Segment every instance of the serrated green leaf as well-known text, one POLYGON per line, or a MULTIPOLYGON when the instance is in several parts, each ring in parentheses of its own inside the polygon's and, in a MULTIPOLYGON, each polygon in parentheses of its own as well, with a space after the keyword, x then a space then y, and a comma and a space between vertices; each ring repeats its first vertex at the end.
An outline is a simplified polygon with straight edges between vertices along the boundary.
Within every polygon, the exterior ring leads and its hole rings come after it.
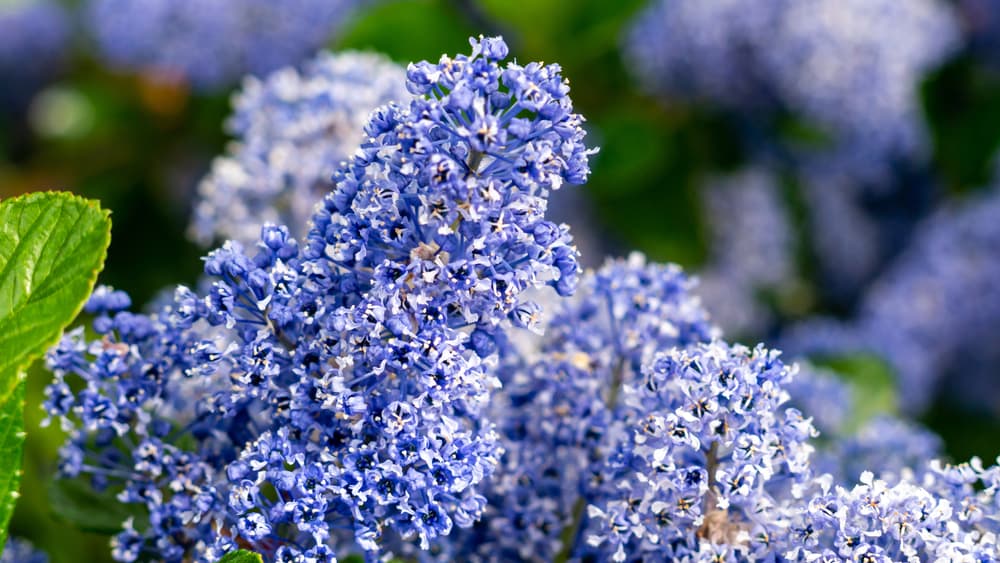
POLYGON ((6 533, 7 523, 16 506, 21 475, 21 465, 24 437, 23 404, 25 385, 21 376, 21 382, 15 388, 14 392, 7 396, 0 404, 0 491, 5 492, 0 499, 0 513, 3 517, 0 533, 0 551, 6 540, 6 533))
POLYGON ((23 374, 28 365, 57 340, 61 332, 79 312, 91 291, 104 261, 110 238, 110 218, 96 203, 65 193, 43 192, 0 201, 0 545, 6 542, 6 529, 16 502, 23 450, 23 374))
POLYGON ((0 202, 0 400, 11 393, 17 381, 16 370, 39 355, 56 340, 61 331, 77 314, 88 296, 103 262, 110 239, 110 220, 107 212, 102 210, 94 203, 66 193, 41 192, 0 202))
POLYGON ((238 550, 227 554, 218 561, 218 563, 263 563, 261 555, 245 550, 238 550))

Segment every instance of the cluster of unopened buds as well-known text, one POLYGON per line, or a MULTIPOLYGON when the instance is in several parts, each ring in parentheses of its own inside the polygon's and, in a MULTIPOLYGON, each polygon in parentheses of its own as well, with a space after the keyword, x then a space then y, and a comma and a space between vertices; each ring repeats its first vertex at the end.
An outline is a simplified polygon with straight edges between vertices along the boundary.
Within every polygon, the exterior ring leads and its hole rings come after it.
MULTIPOLYGON (((61 452, 61 472, 144 508, 146 517, 125 522, 111 545, 116 560, 215 561, 234 549, 250 549, 270 561, 332 561, 350 554, 430 560, 996 561, 1000 471, 974 460, 955 467, 917 457, 913 466, 835 470, 838 458, 872 447, 854 435, 820 442, 807 399, 822 379, 781 360, 779 351, 726 343, 691 290, 696 283, 675 266, 652 264, 637 255, 582 273, 568 227, 545 219, 549 192, 586 181, 592 153, 558 64, 505 62, 509 50, 501 38, 472 39, 472 53, 409 65, 405 86, 411 94, 372 111, 353 157, 339 165, 307 225, 263 225, 253 245, 230 241, 208 255, 201 290, 178 287, 171 298, 143 314, 129 312, 129 296, 109 288, 97 289, 85 309, 94 317, 92 332, 74 329, 47 355, 55 378, 44 407, 71 435, 61 452)), ((269 152, 254 146, 253 167, 266 168, 269 152)))

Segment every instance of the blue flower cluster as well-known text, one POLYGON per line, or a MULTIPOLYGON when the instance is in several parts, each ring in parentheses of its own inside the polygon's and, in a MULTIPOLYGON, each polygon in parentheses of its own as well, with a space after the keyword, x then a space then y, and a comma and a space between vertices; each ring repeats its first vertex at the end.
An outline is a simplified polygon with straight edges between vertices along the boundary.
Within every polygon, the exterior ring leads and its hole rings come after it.
MULTIPOLYGON (((901 399, 912 409, 921 409, 933 393, 940 377, 953 367, 971 378, 978 376, 982 382, 989 382, 996 375, 982 373, 982 369, 991 364, 979 362, 1000 345, 1000 289, 995 282, 1000 274, 1000 227, 996 219, 1000 213, 1000 191, 995 188, 988 193, 953 207, 943 209, 919 227, 911 246, 873 286, 864 299, 858 321, 860 336, 872 350, 883 355, 900 376, 901 399)), ((998 388, 995 383, 987 387, 975 386, 980 402, 998 388)), ((1000 403, 982 405, 1000 411, 1000 403)))
POLYGON ((816 479, 807 506, 791 513, 794 541, 783 555, 787 561, 871 561, 878 562, 907 561, 998 561, 997 534, 1000 529, 996 507, 1000 488, 1000 471, 997 466, 985 470, 975 457, 971 462, 955 466, 932 463, 926 471, 892 485, 866 470, 853 486, 834 485, 828 476, 816 479))
POLYGON ((476 487, 493 472, 502 450, 485 408, 501 382, 492 368, 510 330, 535 326, 539 308, 524 292, 548 285, 563 295, 574 291, 580 267, 566 227, 544 220, 548 191, 587 179, 590 152, 557 65, 501 63, 508 51, 501 39, 472 40, 472 54, 409 66, 407 87, 417 96, 404 105, 390 104, 372 114, 360 150, 336 172, 335 185, 313 217, 311 230, 300 244, 284 226, 264 225, 253 252, 232 240, 208 255, 204 269, 212 284, 203 296, 180 286, 171 301, 148 315, 130 314, 128 296, 104 287, 97 290, 87 305, 98 339, 88 342, 81 328, 69 333, 47 356, 57 380, 48 389, 47 411, 73 434, 62 452, 62 473, 88 476, 96 488, 110 487, 122 502, 144 504, 150 514, 148 526, 130 520, 114 542, 114 557, 129 562, 153 553, 166 561, 212 561, 236 546, 257 550, 270 560, 333 561, 335 553, 414 549, 478 520, 486 501, 476 487))
MULTIPOLYGON (((932 183, 921 176, 927 164, 929 141, 917 93, 923 79, 963 45, 959 11, 941 0, 898 2, 891 0, 771 0, 755 3, 753 11, 735 0, 653 0, 635 19, 625 40, 627 61, 647 90, 664 98, 702 103, 733 113, 736 128, 743 133, 751 161, 770 163, 801 187, 811 245, 802 255, 814 260, 821 283, 819 296, 840 311, 852 308, 866 284, 879 273, 880 266, 893 256, 914 225, 911 218, 926 215, 932 183), (814 133, 806 136, 788 134, 789 122, 814 133), (891 216, 892 211, 906 208, 904 213, 891 216)), ((764 334, 759 330, 732 323, 738 334, 764 334)), ((705 288, 713 291, 717 283, 709 276, 705 288)), ((738 309, 721 303, 716 309, 738 309)), ((717 291, 726 297, 740 293, 717 291)))
POLYGON ((490 486, 488 507, 482 522, 471 530, 453 535, 441 550, 445 558, 456 556, 481 560, 553 560, 559 554, 575 554, 573 538, 564 537, 565 530, 575 528, 582 537, 587 503, 615 500, 615 480, 606 481, 614 449, 632 440, 630 424, 621 416, 640 417, 630 398, 644 379, 644 366, 656 353, 711 340, 718 330, 711 326, 698 300, 689 293, 692 283, 677 267, 649 264, 638 254, 625 261, 610 261, 600 271, 587 276, 572 303, 551 303, 544 339, 514 341, 502 360, 503 389, 491 403, 505 453, 490 486))
POLYGON ((716 322, 732 336, 763 338, 773 334, 787 317, 801 314, 806 307, 820 301, 841 310, 852 310, 867 288, 913 234, 934 198, 935 184, 930 181, 910 178, 898 186, 860 182, 852 170, 843 169, 834 159, 809 159, 780 176, 776 167, 760 163, 751 164, 730 175, 710 178, 700 186, 705 225, 708 231, 708 259, 699 272, 702 282, 699 290, 716 322), (801 188, 791 199, 802 208, 786 204, 786 186, 801 188), (811 275, 817 283, 813 290, 805 282, 811 275))
POLYGON ((903 157, 919 153, 927 147, 918 92, 922 77, 957 49, 961 39, 957 20, 949 5, 937 0, 919 0, 902 3, 889 0, 812 0, 785 2, 781 10, 779 28, 771 33, 762 54, 786 106, 813 122, 827 127, 838 139, 841 151, 858 167, 871 162, 872 156, 903 157))
POLYGON ((933 559, 961 553, 981 555, 984 562, 996 560, 996 529, 1000 508, 996 504, 996 469, 983 470, 977 462, 953 468, 929 461, 940 454, 937 438, 897 419, 879 416, 854 433, 843 425, 853 401, 848 387, 826 372, 783 365, 774 351, 724 344, 692 291, 693 285, 677 267, 652 265, 637 255, 586 275, 575 299, 554 306, 543 339, 514 342, 501 360, 502 388, 491 404, 505 452, 489 484, 483 519, 471 529, 455 531, 427 556, 437 560, 629 560, 748 561, 752 560, 837 561, 883 552, 882 561, 933 559), (811 419, 792 405, 835 410, 826 417, 831 434, 817 443, 811 419), (978 468, 977 477, 945 486, 969 467, 978 468))
POLYGON ((943 446, 938 436, 912 422, 886 415, 880 415, 873 418, 852 434, 832 434, 833 441, 818 456, 815 462, 816 471, 832 475, 837 483, 853 483, 866 471, 871 471, 885 481, 895 482, 908 471, 922 469, 929 460, 943 457, 943 446))
POLYGON ((792 372, 778 360, 778 352, 759 347, 752 349, 716 342, 661 353, 655 357, 642 382, 624 396, 624 405, 631 412, 622 417, 629 427, 627 439, 613 450, 613 457, 602 474, 605 492, 588 505, 587 544, 618 562, 642 554, 673 559, 689 557, 709 558, 725 551, 735 558, 754 560, 765 558, 773 550, 772 541, 786 528, 785 517, 774 507, 795 494, 809 476, 810 440, 816 433, 809 420, 795 409, 783 406, 789 398, 782 386, 792 379, 792 372))
POLYGON ((8 538, 7 542, 0 551, 0 563, 48 563, 49 559, 47 555, 43 552, 37 551, 29 542, 16 538, 8 538))
POLYGON ((200 90, 215 90, 234 83, 246 73, 261 75, 305 58, 327 42, 336 32, 357 4, 356 0, 294 0, 277 3, 266 0, 94 0, 88 7, 88 26, 103 59, 114 68, 151 73, 162 78, 187 81, 200 90))
POLYGON ((0 4, 0 81, 4 86, 0 90, 0 108, 20 107, 32 94, 57 72, 66 57, 70 36, 70 20, 64 7, 52 0, 17 0, 0 4))
POLYGON ((758 50, 769 45, 765 40, 784 4, 784 0, 770 0, 758 3, 754 10, 747 10, 746 5, 738 0, 680 1, 651 0, 646 8, 637 14, 626 38, 624 48, 629 62, 648 91, 668 97, 695 101, 701 100, 749 109, 767 109, 776 104, 779 93, 773 90, 773 82, 763 66, 758 50))
POLYGON ((855 166, 884 163, 887 157, 907 157, 922 150, 926 141, 921 122, 916 90, 922 75, 956 49, 960 41, 957 19, 948 6, 937 0, 898 2, 891 0, 771 0, 755 3, 753 11, 737 0, 655 0, 637 17, 625 45, 632 64, 649 90, 669 96, 713 102, 738 111, 787 111, 821 127, 832 136, 839 152, 855 166))
MULTIPOLYGON (((865 208, 865 192, 872 188, 859 182, 854 170, 833 159, 809 162, 800 173, 802 198, 806 205, 812 254, 815 258, 819 276, 823 281, 822 291, 834 302, 851 302, 885 263, 887 248, 886 239, 880 231, 880 220, 865 208)), ((917 185, 906 185, 905 190, 917 191, 917 185)))
POLYGON ((324 52, 306 63, 302 71, 289 67, 278 70, 263 79, 248 77, 233 100, 234 112, 226 127, 236 140, 228 154, 215 160, 210 174, 201 182, 191 227, 192 237, 205 246, 217 239, 238 241, 247 246, 253 246, 264 223, 285 225, 296 238, 307 235, 314 207, 333 186, 331 178, 338 165, 349 158, 361 142, 369 114, 376 108, 391 101, 405 102, 410 96, 405 87, 406 77, 403 69, 380 55, 352 52, 333 54, 324 52))
MULTIPOLYGON (((957 9, 941 0, 898 2, 891 0, 765 0, 747 11, 745 3, 732 0, 653 0, 635 19, 625 40, 627 63, 648 91, 669 101, 692 102, 723 110, 743 140, 750 169, 768 169, 802 192, 797 197, 805 212, 795 216, 809 235, 797 254, 814 265, 819 300, 839 311, 851 311, 867 285, 899 250, 919 219, 928 213, 938 185, 927 173, 930 144, 918 93, 923 79, 959 49, 963 39, 957 9)), ((784 288, 763 288, 749 280, 742 291, 731 291, 724 278, 708 272, 704 289, 721 325, 740 335, 764 336, 772 325, 768 309, 797 305, 788 299, 806 298, 795 276, 786 277, 784 288), (753 289, 777 298, 764 306, 748 294, 753 289)), ((712 212, 710 225, 746 222, 729 209, 724 223, 712 212)), ((714 241, 713 255, 724 251, 738 236, 714 241)), ((791 222, 784 216, 774 232, 783 232, 791 222)), ((726 226, 750 236, 751 226, 726 226)), ((776 274, 787 265, 776 261, 776 274)), ((796 256, 791 248, 785 256, 796 256)))

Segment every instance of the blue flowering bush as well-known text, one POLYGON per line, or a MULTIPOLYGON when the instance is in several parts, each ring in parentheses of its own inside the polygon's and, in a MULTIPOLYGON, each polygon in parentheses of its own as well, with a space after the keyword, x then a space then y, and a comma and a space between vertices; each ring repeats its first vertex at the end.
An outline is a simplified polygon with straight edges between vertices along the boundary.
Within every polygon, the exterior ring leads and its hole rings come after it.
MULTIPOLYGON (((203 185, 196 223, 206 236, 234 237, 206 255, 202 279, 135 313, 127 293, 100 285, 85 305, 92 324, 69 330, 46 357, 55 380, 46 389, 45 412, 69 436, 60 451, 59 473, 113 502, 134 508, 110 543, 116 561, 216 561, 243 549, 269 561, 331 561, 362 553, 367 559, 613 561, 998 560, 1000 468, 979 461, 948 465, 936 436, 906 420, 884 415, 854 427, 847 423, 859 400, 845 383, 818 367, 786 361, 778 349, 726 342, 691 278, 678 266, 653 262, 638 253, 584 272, 568 226, 551 221, 547 204, 553 191, 587 182, 595 153, 558 64, 515 63, 503 38, 471 39, 472 52, 408 65, 403 92, 391 64, 372 58, 342 63, 323 54, 304 75, 285 71, 244 86, 232 124, 245 137, 225 163, 241 173, 222 173, 219 163, 203 185), (368 114, 360 131, 351 130, 353 111, 368 114), (352 84, 341 101, 333 80, 352 84), (298 199, 292 214, 282 198, 298 199)), ((719 279, 738 286, 773 287, 790 280, 790 268, 773 270, 791 244, 776 212, 776 177, 761 168, 718 183, 713 206, 746 222, 715 234, 733 249, 714 258, 719 279), (746 182, 755 189, 729 194, 746 182)))
POLYGON ((0 563, 146 561, 243 563, 281 561, 999 561, 1000 295, 997 290, 1000 84, 995 0, 552 0, 522 4, 495 0, 263 1, 257 0, 0 0, 0 387, 0 563), (19 195, 65 185, 114 211, 114 241, 98 286, 93 286, 111 224, 93 204, 65 195, 19 195), (100 216, 100 234, 73 218, 71 200, 100 216), (86 261, 70 243, 93 236, 86 261), (73 288, 75 301, 49 306, 73 288), (58 240, 38 242, 48 227, 58 240))

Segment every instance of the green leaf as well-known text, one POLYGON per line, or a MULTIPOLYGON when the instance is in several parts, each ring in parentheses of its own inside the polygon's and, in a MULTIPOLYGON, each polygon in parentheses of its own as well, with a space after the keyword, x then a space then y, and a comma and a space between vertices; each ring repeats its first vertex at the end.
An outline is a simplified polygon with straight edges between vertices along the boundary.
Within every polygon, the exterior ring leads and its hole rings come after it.
POLYGON ((430 0, 402 0, 393 2, 373 3, 370 8, 361 12, 353 25, 338 38, 337 48, 371 50, 384 54, 404 64, 426 59, 435 61, 444 53, 463 53, 469 50, 468 37, 479 34, 474 28, 466 23, 450 3, 430 0), (421 29, 424 33, 417 34, 409 33, 414 29, 421 29))
POLYGON ((23 403, 25 386, 23 381, 16 386, 14 392, 7 396, 0 404, 0 491, 4 492, 0 500, 0 551, 6 542, 7 524, 14 510, 19 495, 18 491, 22 472, 21 465, 24 439, 23 403))
POLYGON ((135 518, 137 527, 141 527, 141 521, 146 517, 143 507, 137 504, 128 504, 118 501, 114 492, 96 492, 85 479, 55 479, 48 484, 48 500, 55 516, 81 530, 98 534, 112 535, 121 531, 123 523, 130 518, 135 518))
POLYGON ((0 201, 0 545, 6 542, 6 529, 17 499, 23 448, 23 412, 24 372, 28 365, 57 340, 61 332, 79 312, 91 291, 104 261, 110 238, 110 218, 95 203, 66 193, 44 192, 0 201))
POLYGON ((935 173, 954 191, 963 191, 989 184, 994 176, 993 160, 1000 143, 1000 75, 968 56, 954 59, 931 75, 924 85, 922 92, 925 112, 934 146, 935 173))
POLYGON ((880 358, 866 353, 834 357, 816 358, 814 363, 837 372, 850 386, 855 405, 851 418, 844 426, 845 433, 852 433, 861 427, 872 418, 879 415, 894 415, 898 413, 897 396, 897 384, 892 371, 880 358))
POLYGON ((218 563, 263 563, 261 555, 245 550, 238 550, 227 554, 218 561, 218 563))
POLYGON ((63 328, 76 316, 89 294, 103 263, 110 240, 110 218, 95 203, 64 193, 45 192, 32 194, 0 202, 0 400, 13 391, 18 379, 16 373, 56 341, 63 328))

